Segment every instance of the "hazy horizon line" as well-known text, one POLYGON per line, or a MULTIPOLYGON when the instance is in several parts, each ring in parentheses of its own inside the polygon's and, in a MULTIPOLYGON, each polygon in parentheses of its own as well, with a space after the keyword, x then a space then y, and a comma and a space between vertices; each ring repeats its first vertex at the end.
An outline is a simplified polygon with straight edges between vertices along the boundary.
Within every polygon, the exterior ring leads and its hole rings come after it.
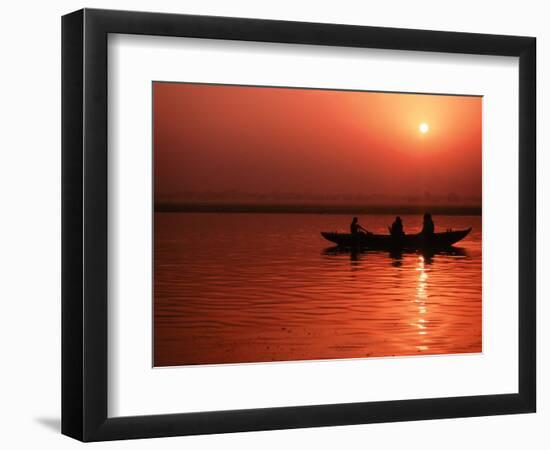
POLYGON ((256 213, 315 214, 414 214, 421 214, 425 212, 429 212, 434 215, 482 215, 482 205, 436 205, 432 204, 416 205, 340 205, 312 204, 268 204, 234 203, 230 204, 218 203, 175 203, 159 202, 154 204, 154 212, 209 213, 256 213))

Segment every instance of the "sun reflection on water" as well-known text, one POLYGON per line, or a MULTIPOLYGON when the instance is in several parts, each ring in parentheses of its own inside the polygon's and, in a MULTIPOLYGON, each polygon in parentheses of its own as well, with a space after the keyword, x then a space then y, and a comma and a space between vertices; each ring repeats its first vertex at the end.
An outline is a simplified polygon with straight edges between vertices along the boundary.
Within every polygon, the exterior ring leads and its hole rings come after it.
MULTIPOLYGON (((422 336, 427 335, 427 325, 426 327, 427 320, 423 318, 427 312, 427 305, 428 295, 427 291, 428 287, 428 271, 426 267, 424 256, 419 255, 416 270, 419 272, 415 298, 414 301, 418 308, 418 312, 419 316, 414 325, 418 330, 418 334, 422 336)), ((418 351, 425 351, 430 348, 426 345, 420 345, 416 347, 418 351)))

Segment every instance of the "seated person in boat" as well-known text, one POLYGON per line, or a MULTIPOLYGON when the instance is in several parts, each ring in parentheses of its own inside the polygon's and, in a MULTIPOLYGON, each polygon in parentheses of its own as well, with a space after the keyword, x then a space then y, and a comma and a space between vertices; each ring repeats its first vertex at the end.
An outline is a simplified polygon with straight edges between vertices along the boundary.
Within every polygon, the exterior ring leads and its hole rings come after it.
POLYGON ((422 233, 425 236, 431 236, 434 234, 435 226, 434 228, 434 223, 432 219, 431 214, 426 212, 424 215, 422 233))
POLYGON ((356 235, 360 233, 361 232, 368 233, 368 231, 359 224, 358 219, 357 217, 354 217, 351 224, 350 225, 350 231, 352 235, 356 235))
POLYGON ((405 234, 403 228, 402 219, 398 216, 397 216, 390 229, 390 235, 394 238, 400 238, 404 236, 405 234))

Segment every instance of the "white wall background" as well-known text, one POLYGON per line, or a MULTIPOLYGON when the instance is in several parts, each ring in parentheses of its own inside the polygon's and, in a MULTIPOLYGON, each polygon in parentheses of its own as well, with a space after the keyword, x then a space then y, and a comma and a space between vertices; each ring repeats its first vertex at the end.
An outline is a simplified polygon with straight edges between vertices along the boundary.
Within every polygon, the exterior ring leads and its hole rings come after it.
MULTIPOLYGON (((412 0, 366 2, 338 1, 299 1, 209 0, 169 1, 121 0, 101 1, 89 0, 84 3, 73 1, 37 2, 10 2, 3 5, 0 26, 1 65, 0 72, 0 200, 2 207, 0 226, 0 288, 1 292, 0 337, 1 362, 0 381, 0 445, 4 448, 74 448, 81 444, 59 434, 60 402, 60 15, 85 6, 89 7, 267 18, 536 36, 538 40, 538 68, 539 230, 548 229, 550 218, 542 200, 549 197, 550 184, 543 181, 543 171, 550 171, 550 157, 541 150, 550 137, 550 131, 545 125, 544 106, 549 104, 550 32, 546 2, 528 0, 518 1, 470 1, 452 2, 412 0)), ((547 351, 550 333, 544 326, 550 319, 550 311, 543 298, 550 288, 550 281, 543 279, 549 263, 550 239, 539 232, 539 413, 526 415, 385 424, 133 441, 95 444, 93 448, 178 448, 182 446, 195 449, 226 448, 358 448, 457 449, 486 447, 504 449, 521 447, 541 449, 550 447, 550 391, 544 382, 550 371, 550 357, 547 351)))

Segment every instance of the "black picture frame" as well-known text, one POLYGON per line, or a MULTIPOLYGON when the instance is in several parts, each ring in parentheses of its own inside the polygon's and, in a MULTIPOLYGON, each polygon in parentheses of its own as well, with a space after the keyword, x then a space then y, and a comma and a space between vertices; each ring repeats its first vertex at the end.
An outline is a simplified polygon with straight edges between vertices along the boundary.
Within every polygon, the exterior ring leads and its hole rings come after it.
POLYGON ((446 32, 234 18, 85 9, 62 17, 62 433, 83 441, 91 441, 341 425, 535 412, 536 404, 536 57, 536 38, 530 37, 446 32), (511 56, 519 57, 519 289, 517 293, 519 309, 519 392, 490 395, 255 409, 109 418, 107 414, 108 385, 107 368, 107 193, 107 37, 109 33, 168 36, 350 47, 511 56))

